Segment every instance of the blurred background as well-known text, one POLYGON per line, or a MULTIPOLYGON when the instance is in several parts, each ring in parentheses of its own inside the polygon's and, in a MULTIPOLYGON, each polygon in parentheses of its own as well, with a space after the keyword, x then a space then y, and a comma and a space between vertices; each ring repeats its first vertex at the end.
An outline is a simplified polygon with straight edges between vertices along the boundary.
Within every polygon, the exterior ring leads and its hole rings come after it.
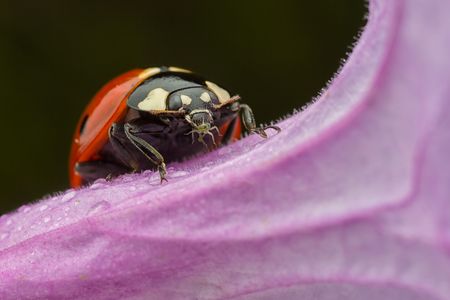
POLYGON ((116 75, 136 67, 171 65, 190 69, 242 96, 244 101, 252 107, 259 123, 277 119, 308 102, 317 94, 338 68, 365 22, 366 9, 364 0, 335 1, 331 0, 313 1, 282 0, 256 1, 118 1, 0 1, 0 83, 2 102, 0 122, 2 134, 0 153, 1 163, 0 213, 10 211, 23 204, 68 188, 67 161, 74 127, 84 107, 101 86, 116 75))

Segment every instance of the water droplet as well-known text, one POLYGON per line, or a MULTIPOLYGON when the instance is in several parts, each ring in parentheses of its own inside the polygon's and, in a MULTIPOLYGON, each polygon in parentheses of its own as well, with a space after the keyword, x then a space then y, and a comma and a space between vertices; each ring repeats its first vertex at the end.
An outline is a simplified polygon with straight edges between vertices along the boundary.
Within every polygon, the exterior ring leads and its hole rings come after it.
POLYGON ((21 231, 23 228, 24 227, 21 226, 17 227, 17 231, 21 231))
POLYGON ((102 187, 106 185, 107 183, 106 179, 102 178, 98 179, 88 188, 93 189, 94 189, 102 187))
POLYGON ((40 210, 41 212, 47 209, 48 207, 48 205, 43 205, 39 208, 39 212, 40 210))
POLYGON ((111 206, 111 204, 107 201, 103 200, 98 202, 92 206, 91 207, 88 212, 89 215, 104 211, 108 210, 111 206))
POLYGON ((28 206, 24 205, 25 206, 21 206, 18 210, 19 212, 26 213, 32 209, 28 206))
POLYGON ((125 183, 133 181, 133 180, 132 176, 123 176, 122 178, 121 176, 122 182, 123 182, 125 183))
POLYGON ((48 223, 51 219, 50 217, 45 217, 43 220, 44 223, 48 223))
POLYGON ((170 177, 175 178, 185 176, 189 174, 187 171, 183 171, 181 170, 179 171, 175 171, 170 173, 170 177))
POLYGON ((106 184, 108 181, 104 178, 100 178, 96 180, 95 181, 94 183, 106 184))
POLYGON ((155 173, 155 172, 151 170, 145 170, 141 173, 145 176, 148 176, 156 174, 155 173))
POLYGON ((159 173, 152 172, 150 176, 150 173, 145 175, 145 181, 151 184, 160 184, 160 177, 159 173))
POLYGON ((0 240, 2 240, 6 239, 9 235, 8 233, 4 233, 0 235, 0 240))
POLYGON ((12 220, 10 219, 9 218, 6 222, 6 225, 11 225, 12 224, 12 220))
POLYGON ((136 187, 134 186, 130 186, 129 189, 131 191, 135 191, 136 189, 136 187))
POLYGON ((65 202, 70 201, 75 195, 76 194, 75 191, 70 191, 68 192, 62 197, 60 201, 64 203, 65 202))

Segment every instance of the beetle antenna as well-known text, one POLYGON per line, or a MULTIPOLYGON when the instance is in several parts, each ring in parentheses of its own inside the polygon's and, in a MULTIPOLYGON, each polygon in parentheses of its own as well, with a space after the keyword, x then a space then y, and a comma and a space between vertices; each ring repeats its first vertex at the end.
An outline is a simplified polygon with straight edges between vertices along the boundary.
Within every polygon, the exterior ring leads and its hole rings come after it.
POLYGON ((214 108, 219 109, 224 106, 234 103, 242 99, 241 98, 239 95, 234 95, 224 102, 218 105, 214 105, 214 108))

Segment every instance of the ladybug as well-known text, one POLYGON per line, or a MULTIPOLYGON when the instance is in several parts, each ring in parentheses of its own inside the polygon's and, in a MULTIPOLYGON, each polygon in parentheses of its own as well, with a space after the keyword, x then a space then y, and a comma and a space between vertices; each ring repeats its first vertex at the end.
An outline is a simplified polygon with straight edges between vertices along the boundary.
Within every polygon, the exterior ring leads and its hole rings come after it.
POLYGON ((175 67, 159 67, 153 68, 132 70, 121 75, 110 81, 96 94, 83 113, 77 125, 72 144, 69 163, 70 181, 72 187, 78 187, 100 178, 110 178, 126 173, 150 169, 159 171, 161 182, 166 179, 166 163, 185 159, 196 154, 211 150, 218 145, 235 141, 241 137, 241 122, 249 133, 258 133, 263 138, 267 137, 265 130, 271 128, 280 131, 276 126, 257 127, 251 108, 239 102, 240 96, 230 96, 229 92, 215 83, 206 80, 188 70, 175 67))

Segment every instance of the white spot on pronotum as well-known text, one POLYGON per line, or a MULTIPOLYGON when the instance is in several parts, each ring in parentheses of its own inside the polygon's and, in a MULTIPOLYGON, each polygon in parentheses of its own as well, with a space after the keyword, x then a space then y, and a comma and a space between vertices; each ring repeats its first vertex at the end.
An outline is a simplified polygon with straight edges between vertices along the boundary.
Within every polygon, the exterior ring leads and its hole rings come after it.
POLYGON ((205 102, 210 102, 211 100, 210 96, 207 92, 203 92, 200 97, 201 100, 205 102))
POLYGON ((186 105, 190 105, 192 101, 192 100, 189 96, 185 95, 181 95, 180 97, 183 104, 186 105))
POLYGON ((146 98, 139 103, 138 102, 138 107, 140 110, 147 111, 161 111, 166 109, 166 99, 169 94, 169 92, 161 88, 156 88, 149 92, 149 93, 146 98))
POLYGON ((224 89, 220 87, 214 83, 209 81, 205 81, 206 85, 216 94, 218 98, 220 103, 226 103, 230 98, 230 94, 224 89))
POLYGON ((169 67, 169 69, 168 67, 169 71, 174 72, 192 73, 192 72, 186 69, 181 68, 177 67, 169 67))
POLYGON ((139 78, 144 79, 148 78, 154 75, 159 73, 161 71, 160 68, 148 68, 144 70, 139 74, 139 78))

